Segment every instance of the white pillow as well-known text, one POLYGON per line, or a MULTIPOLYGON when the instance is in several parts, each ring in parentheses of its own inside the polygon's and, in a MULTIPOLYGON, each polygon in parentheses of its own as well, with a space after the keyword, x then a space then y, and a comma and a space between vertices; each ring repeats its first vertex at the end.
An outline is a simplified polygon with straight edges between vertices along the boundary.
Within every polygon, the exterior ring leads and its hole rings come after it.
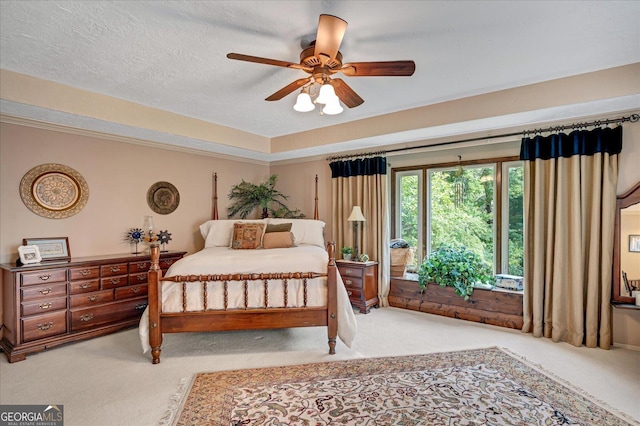
POLYGON ((227 220, 221 219, 223 220, 210 220, 200 225, 200 231, 205 242, 204 246, 205 248, 212 247, 230 247, 233 229, 234 223, 239 222, 249 223, 254 222, 265 222, 262 220, 247 220, 233 219, 227 220))
POLYGON ((317 220, 307 219, 270 218, 268 220, 268 224, 292 223, 291 231, 294 235, 294 240, 296 245, 308 244, 309 245, 316 245, 325 249, 324 232, 325 222, 317 220))

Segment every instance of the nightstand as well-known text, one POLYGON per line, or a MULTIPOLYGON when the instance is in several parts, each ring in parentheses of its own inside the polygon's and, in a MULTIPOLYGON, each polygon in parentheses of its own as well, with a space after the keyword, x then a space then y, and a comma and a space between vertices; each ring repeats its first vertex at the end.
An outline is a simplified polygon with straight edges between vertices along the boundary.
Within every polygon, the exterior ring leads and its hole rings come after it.
POLYGON ((361 262, 341 260, 336 260, 337 266, 352 304, 360 309, 360 312, 367 314, 370 310, 370 306, 378 306, 378 262, 374 261, 361 262))

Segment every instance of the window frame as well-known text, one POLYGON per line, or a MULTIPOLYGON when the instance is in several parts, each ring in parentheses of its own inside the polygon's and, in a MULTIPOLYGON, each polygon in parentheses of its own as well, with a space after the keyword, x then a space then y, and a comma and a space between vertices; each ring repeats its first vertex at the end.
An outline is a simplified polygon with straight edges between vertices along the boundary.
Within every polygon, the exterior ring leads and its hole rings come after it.
POLYGON ((504 253, 508 248, 508 173, 503 183, 503 177, 508 172, 508 168, 518 164, 523 165, 518 156, 503 157, 416 165, 391 168, 390 178, 392 182, 391 189, 391 235, 395 238, 399 238, 400 224, 399 181, 402 176, 415 174, 419 176, 418 182, 419 200, 422 199, 419 213, 417 259, 423 258, 428 252, 430 237, 429 232, 430 210, 429 175, 429 171, 436 170, 451 169, 459 165, 463 167, 472 166, 478 166, 493 167, 495 172, 494 187, 494 200, 496 214, 494 218, 494 262, 493 266, 495 274, 506 273, 501 271, 508 271, 508 263, 505 269, 504 263, 508 261, 508 253, 504 253))

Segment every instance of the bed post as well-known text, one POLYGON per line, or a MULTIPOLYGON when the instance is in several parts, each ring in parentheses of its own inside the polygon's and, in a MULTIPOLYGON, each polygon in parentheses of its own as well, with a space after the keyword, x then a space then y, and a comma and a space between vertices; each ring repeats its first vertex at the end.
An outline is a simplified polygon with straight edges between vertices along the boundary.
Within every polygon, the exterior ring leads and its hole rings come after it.
POLYGON ((318 220, 319 219, 318 206, 318 176, 316 173, 315 180, 315 196, 314 203, 315 201, 314 210, 314 214, 313 218, 314 220, 318 220))
POLYGON ((149 324, 149 342, 151 349, 152 358, 152 363, 156 364, 160 363, 160 356, 162 341, 162 330, 160 321, 160 317, 162 298, 162 289, 160 285, 160 280, 162 276, 162 272, 159 266, 160 248, 157 242, 150 242, 151 260, 151 268, 148 274, 148 302, 149 324))
POLYGON ((328 296, 327 305, 328 335, 329 353, 333 355, 335 351, 337 332, 338 328, 337 317, 338 308, 337 307, 337 268, 335 260, 335 242, 329 242, 327 247, 329 259, 327 274, 327 284, 328 296))
POLYGON ((217 192, 217 172, 215 172, 213 178, 213 206, 212 219, 214 220, 218 220, 218 212, 217 199, 218 201, 217 192))

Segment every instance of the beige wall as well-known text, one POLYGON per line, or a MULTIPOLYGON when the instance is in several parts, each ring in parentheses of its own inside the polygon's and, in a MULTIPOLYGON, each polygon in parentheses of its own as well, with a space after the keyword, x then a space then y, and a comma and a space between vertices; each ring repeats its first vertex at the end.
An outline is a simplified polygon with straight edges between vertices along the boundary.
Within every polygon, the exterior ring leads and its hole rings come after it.
MULTIPOLYGON (((199 250, 203 244, 197 226, 211 217, 212 173, 219 173, 218 204, 221 217, 226 217, 229 188, 243 179, 254 182, 263 181, 272 173, 279 175, 278 188, 289 197, 289 206, 301 209, 307 217, 313 217, 314 177, 319 176, 319 217, 327 223, 325 237, 332 240, 331 213, 331 182, 328 162, 323 159, 267 165, 186 153, 92 137, 3 123, 0 127, 0 255, 2 262, 14 260, 23 237, 69 236, 73 256, 96 255, 127 252, 130 248, 122 242, 123 235, 130 227, 141 226, 144 215, 153 215, 157 227, 170 230, 174 237, 168 248, 193 252, 199 250), (55 220, 37 216, 25 207, 19 195, 19 184, 25 172, 42 163, 60 163, 73 168, 83 175, 90 188, 89 202, 81 212, 67 219, 55 220), (154 183, 162 180, 170 182, 178 188, 181 197, 180 206, 171 215, 159 215, 152 212, 146 202, 147 189, 154 183)), ((471 147, 444 149, 428 152, 389 156, 389 163, 394 167, 417 163, 455 161, 460 154, 466 160, 518 154, 518 141, 471 147)), ((640 169, 636 165, 640 152, 640 124, 629 124, 625 127, 618 193, 623 193, 640 179, 640 169)), ((614 343, 640 348, 640 310, 613 309, 614 343)))
POLYGON ((156 228, 170 230, 173 240, 168 244, 169 249, 193 252, 202 248, 203 241, 199 235, 198 226, 212 216, 212 174, 218 172, 219 205, 221 216, 226 216, 229 187, 243 179, 253 181, 265 179, 270 171, 268 165, 233 161, 72 134, 2 123, 0 127, 0 185, 2 204, 0 208, 0 254, 3 262, 17 259, 17 249, 23 238, 68 236, 73 257, 129 252, 129 246, 123 243, 123 236, 130 227, 141 227, 144 215, 153 215, 156 228), (19 184, 24 174, 34 167, 44 163, 59 163, 75 169, 84 177, 89 187, 89 199, 84 209, 74 216, 63 219, 50 219, 39 216, 28 210, 19 196, 19 184), (149 187, 159 181, 167 181, 175 185, 180 194, 180 203, 176 211, 167 215, 155 214, 148 205, 146 198, 149 187))

